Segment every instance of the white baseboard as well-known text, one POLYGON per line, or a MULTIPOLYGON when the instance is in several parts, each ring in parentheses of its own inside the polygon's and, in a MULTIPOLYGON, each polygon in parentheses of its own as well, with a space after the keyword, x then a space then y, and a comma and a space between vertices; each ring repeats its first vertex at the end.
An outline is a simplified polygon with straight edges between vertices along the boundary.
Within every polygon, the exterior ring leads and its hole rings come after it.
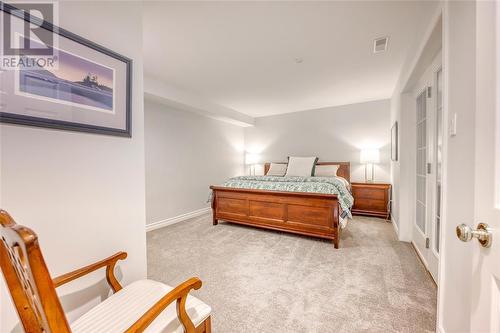
POLYGON ((399 229, 397 224, 396 221, 392 215, 391 216, 391 224, 392 224, 397 236, 398 236, 398 240, 399 238, 399 229))
POLYGON ((427 266, 428 268, 428 264, 427 261, 418 248, 413 240, 412 239, 411 243, 417 255, 421 261, 425 269, 428 271, 427 266))
POLYGON ((211 209, 210 207, 206 207, 201 209, 183 214, 173 217, 169 218, 159 221, 151 223, 146 225, 146 232, 147 232, 168 226, 185 220, 203 215, 208 213, 212 210, 211 209))

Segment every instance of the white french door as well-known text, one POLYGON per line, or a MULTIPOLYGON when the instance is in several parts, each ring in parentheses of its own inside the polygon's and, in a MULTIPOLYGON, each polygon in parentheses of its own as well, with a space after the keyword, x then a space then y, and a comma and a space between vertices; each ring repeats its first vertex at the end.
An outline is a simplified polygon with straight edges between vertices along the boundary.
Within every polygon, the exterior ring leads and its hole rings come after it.
POLYGON ((439 261, 440 230, 442 197, 441 189, 442 171, 443 114, 442 92, 443 85, 442 80, 441 53, 439 53, 419 81, 414 92, 416 107, 416 150, 415 195, 415 210, 412 241, 422 260, 433 277, 437 281, 439 261))

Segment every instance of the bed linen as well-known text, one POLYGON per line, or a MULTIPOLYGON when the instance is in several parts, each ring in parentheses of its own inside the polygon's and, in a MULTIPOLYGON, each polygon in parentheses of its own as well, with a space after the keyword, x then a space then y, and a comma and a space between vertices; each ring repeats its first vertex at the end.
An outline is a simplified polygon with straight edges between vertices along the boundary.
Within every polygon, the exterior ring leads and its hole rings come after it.
POLYGON ((333 194, 337 195, 340 207, 342 212, 339 215, 339 221, 342 227, 345 227, 347 223, 347 218, 352 218, 351 209, 354 199, 348 187, 349 183, 344 179, 340 177, 312 177, 296 176, 290 177, 268 176, 241 176, 231 178, 222 184, 223 187, 265 190, 291 192, 303 192, 314 193, 333 194))

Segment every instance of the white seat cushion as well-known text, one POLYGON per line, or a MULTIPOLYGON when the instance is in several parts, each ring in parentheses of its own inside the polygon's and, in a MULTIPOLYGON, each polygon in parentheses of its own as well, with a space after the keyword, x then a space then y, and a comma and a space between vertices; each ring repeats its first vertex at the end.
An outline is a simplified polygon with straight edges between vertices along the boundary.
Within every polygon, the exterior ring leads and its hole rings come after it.
MULTIPOLYGON (((104 301, 95 307, 71 324, 72 333, 106 333, 123 332, 127 329, 134 323, 161 298, 174 288, 153 280, 139 280, 127 286, 104 301)), ((185 330, 177 318, 176 307, 176 302, 174 301, 153 321, 145 331, 151 333, 155 332, 170 333, 181 333, 185 330)), ((196 327, 210 316, 211 308, 200 300, 194 297, 189 295, 186 304, 186 311, 196 327)))

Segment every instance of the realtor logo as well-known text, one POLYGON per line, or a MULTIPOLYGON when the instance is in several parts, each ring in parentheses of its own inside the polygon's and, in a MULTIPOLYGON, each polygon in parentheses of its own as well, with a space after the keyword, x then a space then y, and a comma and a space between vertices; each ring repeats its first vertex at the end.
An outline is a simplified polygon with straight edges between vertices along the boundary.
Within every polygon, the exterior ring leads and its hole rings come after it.
POLYGON ((4 70, 15 69, 41 69, 49 67, 54 68, 57 64, 57 49, 55 45, 57 39, 51 29, 47 29, 47 25, 54 23, 56 18, 55 12, 56 8, 56 3, 46 2, 16 2, 11 5, 0 1, 1 27, 2 27, 1 40, 1 54, 0 69, 4 70))

